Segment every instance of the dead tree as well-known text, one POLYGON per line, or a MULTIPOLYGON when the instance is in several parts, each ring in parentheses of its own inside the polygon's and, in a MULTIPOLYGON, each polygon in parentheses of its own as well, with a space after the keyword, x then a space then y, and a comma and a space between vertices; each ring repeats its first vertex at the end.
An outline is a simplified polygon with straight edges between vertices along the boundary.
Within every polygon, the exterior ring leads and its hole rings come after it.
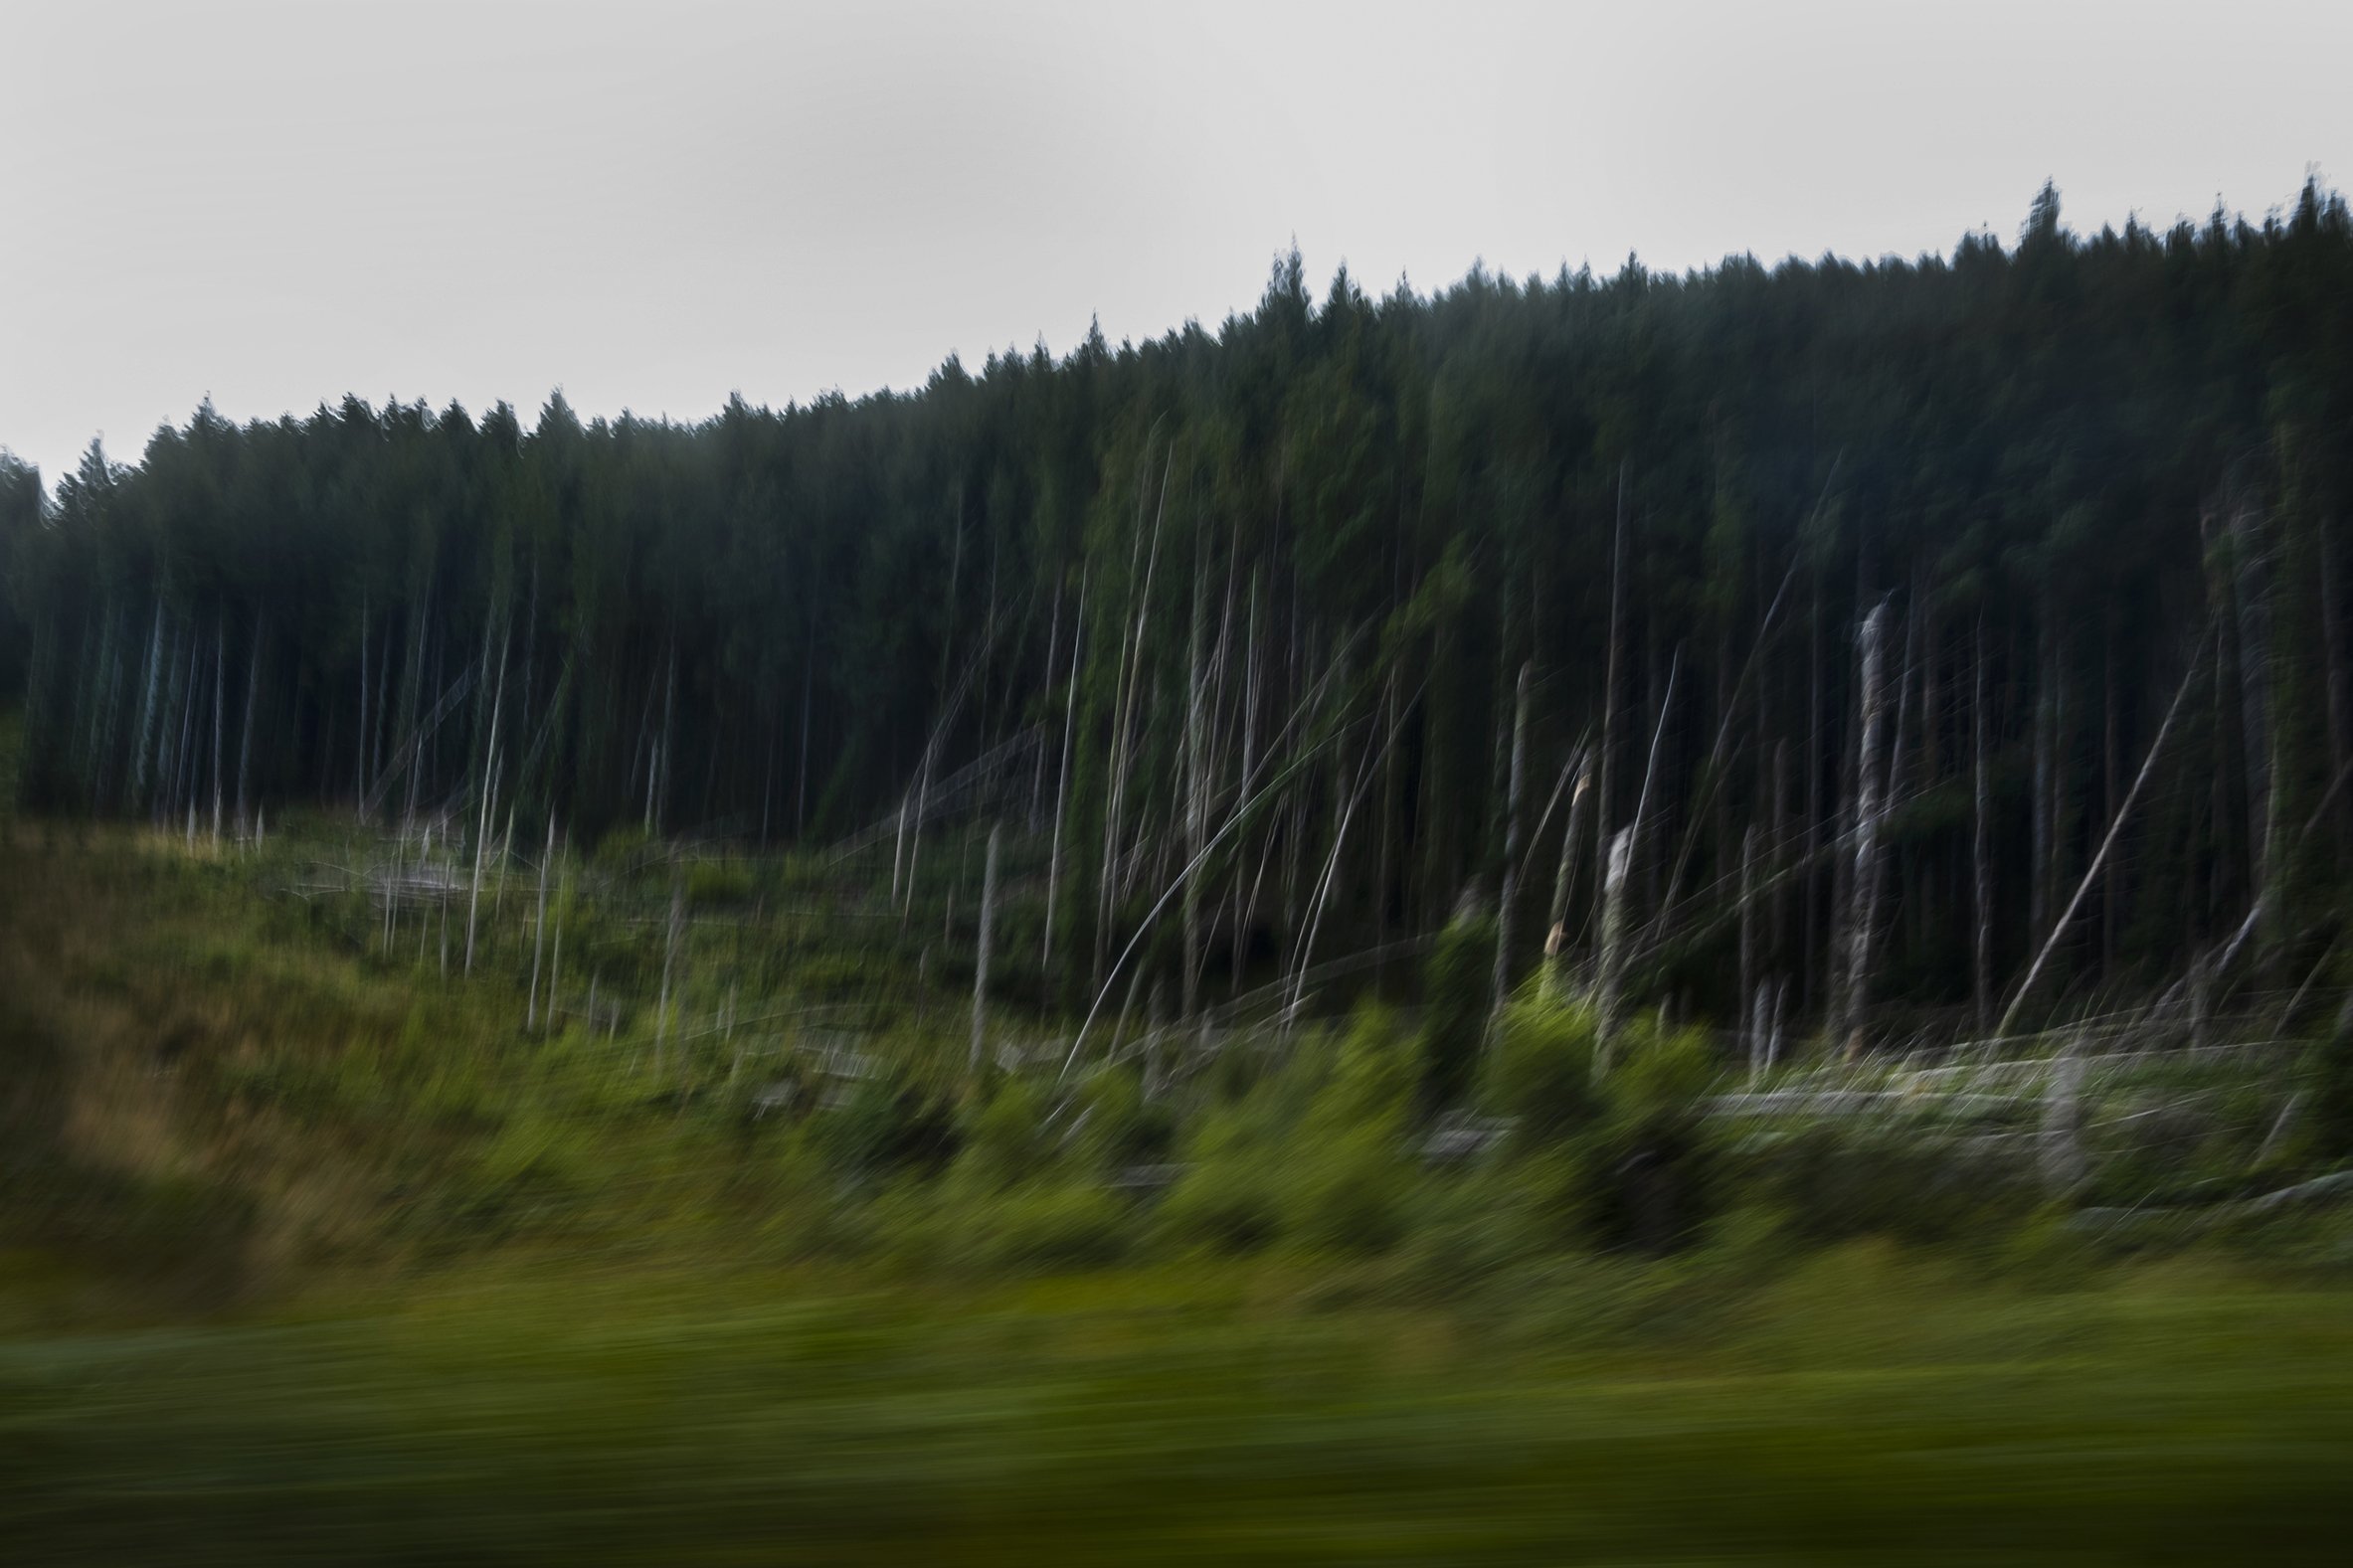
POLYGON ((1549 926, 1545 946, 1546 964, 1545 985, 1548 994, 1559 995, 1565 987, 1569 941, 1567 922, 1582 835, 1583 816, 1593 797, 1593 760, 1591 752, 1581 746, 1572 763, 1575 779, 1552 891, 1549 926))
POLYGON ((2204 645, 2202 640, 2199 651, 2167 711, 2141 767, 2074 894, 2057 919, 1993 1033, 1997 1038, 2007 1033, 2054 950, 2112 851, 2123 824, 2146 784, 2199 671, 2204 645))
POLYGON ((669 1005, 673 985, 677 951, 684 922, 684 876, 682 864, 673 864, 671 899, 665 936, 664 958, 656 1011, 654 1046, 654 1076, 658 1082, 663 1077, 664 1047, 667 1033, 669 1005))
POLYGON ((980 912, 975 974, 969 1069, 977 1074, 981 1066, 985 1033, 989 974, 992 953, 993 927, 996 898, 1000 827, 993 822, 987 844, 983 892, 980 912))
POLYGON ((1606 1074, 1619 1020, 1622 992, 1627 884, 1636 830, 1630 826, 1621 829, 1609 844, 1602 881, 1602 914, 1597 991, 1598 1039, 1593 1072, 1596 1079, 1606 1074))
POLYGON ((1972 708, 1973 772, 1972 872, 1973 916, 1972 965, 1975 1020, 1981 1033, 1991 1024, 1992 995, 1993 880, 1990 829, 1989 722, 1987 706, 1983 625, 1980 619, 1976 641, 1972 708))
POLYGON ((1499 891, 1496 951, 1492 985, 1491 1016, 1501 1012, 1509 997, 1522 828, 1521 820, 1533 663, 1525 661, 1519 671, 1506 797, 1505 833, 1499 891))
POLYGON ((1088 568, 1083 564, 1079 600, 1066 679, 1065 724, 1057 783, 1048 867, 1048 882, 1041 948, 1041 969, 1050 967, 1055 908, 1061 865, 1064 822, 1075 734, 1079 662, 1084 637, 1089 580, 1088 568))
MULTIPOLYGON (((538 1020, 538 1008, 541 956, 546 924, 549 874, 555 855, 555 830, 554 813, 549 814, 545 849, 540 870, 537 897, 537 915, 534 928, 533 958, 527 1008, 527 1030, 536 1031, 538 1020)), ((551 1013, 553 989, 551 984, 551 1013)))
POLYGON ((1857 786, 1848 923, 1846 972, 1837 1033, 1850 1056, 1860 1048, 1864 1009, 1867 1005, 1877 914, 1879 836, 1885 804, 1885 767, 1881 754, 1885 741, 1887 699, 1885 661, 1887 606, 1884 601, 1868 613, 1858 633, 1861 668, 1861 728, 1857 756, 1857 786))

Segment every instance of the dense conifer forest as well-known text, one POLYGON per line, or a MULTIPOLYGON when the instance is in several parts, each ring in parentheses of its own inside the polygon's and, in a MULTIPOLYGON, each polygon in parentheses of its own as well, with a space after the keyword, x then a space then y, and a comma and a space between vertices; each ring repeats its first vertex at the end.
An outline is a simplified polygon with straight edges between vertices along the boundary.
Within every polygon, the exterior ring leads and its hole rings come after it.
POLYGON ((2315 181, 2277 218, 2073 235, 2046 187, 2014 245, 1971 234, 1946 258, 1467 278, 1432 295, 1310 282, 1286 254, 1252 312, 1149 342, 946 363, 922 390, 670 423, 362 401, 240 428, 206 405, 123 466, 98 445, 55 482, 0 454, 0 1534, 24 1561, 429 1562, 2339 1561, 2353 1430, 2353 778, 2345 511, 2353 482, 2353 215, 2315 181))
POLYGON ((551 816, 564 835, 886 846, 895 890, 943 824, 998 823, 1027 849, 1009 874, 1041 1002, 1079 1014, 1141 973, 1176 1017, 1356 955, 1412 951, 1452 924, 1491 933, 1498 992, 1551 961, 1621 1003, 1857 1041, 1923 1017, 1969 1029, 2117 997, 2332 988, 2353 820, 2345 508, 2353 443, 2353 221, 2317 182, 2271 219, 2072 234, 2046 187, 2014 245, 1970 234, 1946 258, 1569 272, 1369 294, 1343 269, 1318 298, 1296 253, 1280 259, 1254 311, 1146 342, 947 362, 919 392, 724 410, 701 425, 578 419, 559 392, 535 417, 361 400, 240 428, 205 406, 124 466, 97 445, 51 489, 20 463, 0 475, 11 610, 0 667, 22 696, 22 797, 35 808, 242 832, 296 803, 532 841, 551 816))

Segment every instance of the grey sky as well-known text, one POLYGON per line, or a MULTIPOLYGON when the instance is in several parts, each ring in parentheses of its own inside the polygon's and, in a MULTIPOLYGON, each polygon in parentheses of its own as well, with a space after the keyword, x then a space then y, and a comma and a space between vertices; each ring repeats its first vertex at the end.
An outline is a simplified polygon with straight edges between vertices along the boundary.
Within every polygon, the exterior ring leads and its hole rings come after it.
POLYGON ((1342 260, 1371 288, 1452 281, 1476 259, 1516 274, 1626 257, 1681 269, 1732 252, 1869 255, 1943 250, 1972 226, 2012 237, 2042 179, 2057 179, 2072 227, 2284 205, 2307 172, 2353 181, 2353 116, 2344 99, 2353 4, 1290 5, 591 4, 0 4, 0 439, 56 477, 99 430, 122 459, 209 393, 231 419, 302 412, 344 393, 536 408, 556 384, 585 412, 704 417, 736 389, 758 403, 917 383, 952 348, 975 367, 992 347, 1073 344, 1094 312, 1114 342, 1248 306, 1294 235, 1319 285, 1342 260))

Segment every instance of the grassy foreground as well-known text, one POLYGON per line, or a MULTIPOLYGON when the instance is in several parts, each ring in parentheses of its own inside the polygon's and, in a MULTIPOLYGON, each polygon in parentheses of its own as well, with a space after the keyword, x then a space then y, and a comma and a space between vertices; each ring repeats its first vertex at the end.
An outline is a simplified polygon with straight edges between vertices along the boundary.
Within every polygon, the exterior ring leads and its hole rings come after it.
POLYGON ((0 1537, 10 1561, 55 1562, 2024 1561, 2339 1561, 2353 1516, 2353 1287, 2338 1264, 2221 1252, 2090 1259, 2057 1236, 1908 1247, 1871 1238, 1805 1249, 1734 1223, 1663 1262, 1562 1251, 1469 1285, 1446 1280, 1425 1255, 1143 1249, 1082 1270, 973 1269, 923 1249, 814 1254, 778 1214, 798 1201, 773 1149, 669 1108, 612 1111, 590 1135, 607 1179, 517 1180, 513 1144, 587 1090, 548 1085, 549 1064, 501 1041, 501 997, 456 986, 419 1002, 414 980, 337 952, 219 872, 120 841, 18 824, 0 876, 0 1046, 10 1083, 0 1276, 0 1537), (295 1069, 365 1049, 387 1059, 375 1099, 295 1069), (395 1067, 440 1054, 442 1075, 409 1081, 395 1067))

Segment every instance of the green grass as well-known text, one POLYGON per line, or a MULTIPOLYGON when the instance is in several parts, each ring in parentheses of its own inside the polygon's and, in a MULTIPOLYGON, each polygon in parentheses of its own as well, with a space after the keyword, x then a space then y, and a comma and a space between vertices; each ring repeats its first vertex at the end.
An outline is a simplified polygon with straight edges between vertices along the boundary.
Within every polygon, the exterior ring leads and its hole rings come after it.
MULTIPOLYGON (((1866 1248, 1839 1254, 1715 1315, 1705 1335, 1477 1324, 1449 1314, 1269 1300, 1264 1278, 1113 1276, 952 1298, 765 1273, 600 1274, 584 1259, 414 1283, 393 1310, 378 1302, 291 1318, 14 1338, 0 1349, 0 1525, 21 1560, 483 1562, 1558 1561, 2336 1561, 2348 1520, 2341 1479, 2353 1454, 2353 1323, 2344 1295, 2199 1272, 2134 1274, 2059 1295, 1966 1287, 1935 1266, 1866 1248)), ((1609 1313, 1598 1284, 1556 1294, 1552 1311, 1609 1313)))
MULTIPOLYGON (((692 1096, 650 1079, 643 1031, 524 1033, 514 933, 472 983, 366 951, 329 915, 256 895, 256 869, 112 833, 17 823, 0 874, 0 1543, 21 1563, 1980 1562, 2338 1561, 2353 1518, 2353 1255, 2325 1218, 2167 1256, 2095 1256, 2051 1221, 1994 1205, 1841 1242, 1739 1198, 1752 1169, 1729 1161, 1698 1243, 1662 1260, 1593 1251, 1567 1219, 1606 1139, 1456 1177, 1414 1172, 1379 1123, 1411 1089, 1376 1022, 1174 1134, 1206 1175, 1161 1202, 1108 1195, 1089 1175, 1151 1132, 1125 1080, 1101 1080, 1096 1119, 1067 1151, 1033 1135, 1034 1108, 1008 1098, 950 1107, 966 1147, 944 1170, 864 1168, 889 1105, 749 1123, 710 1058, 692 1096)), ((910 1033, 887 1046, 946 1060, 954 1043, 910 1033)), ((1778 1194, 1830 1191, 1827 1164, 1778 1194)), ((1847 1180, 1901 1175, 1871 1156, 1847 1180)), ((1515 1093, 1562 1094, 1536 1072, 1515 1093)))

